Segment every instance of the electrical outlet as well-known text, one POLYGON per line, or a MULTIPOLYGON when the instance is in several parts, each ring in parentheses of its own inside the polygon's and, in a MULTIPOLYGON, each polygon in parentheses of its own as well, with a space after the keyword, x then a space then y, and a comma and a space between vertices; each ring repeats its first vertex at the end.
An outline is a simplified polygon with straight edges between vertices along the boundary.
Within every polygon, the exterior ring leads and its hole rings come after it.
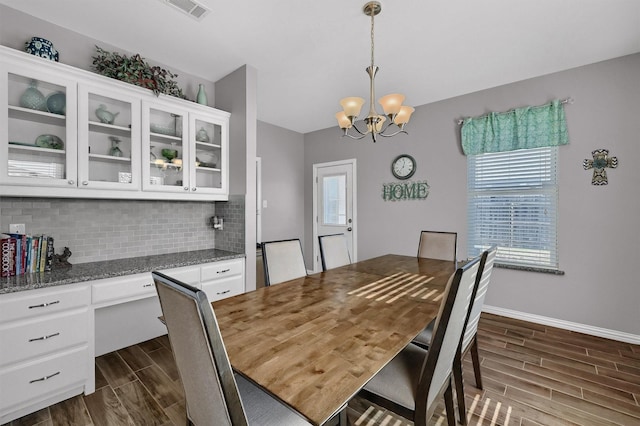
POLYGON ((9 227, 9 231, 10 233, 25 234, 26 232, 25 224, 10 224, 9 227))

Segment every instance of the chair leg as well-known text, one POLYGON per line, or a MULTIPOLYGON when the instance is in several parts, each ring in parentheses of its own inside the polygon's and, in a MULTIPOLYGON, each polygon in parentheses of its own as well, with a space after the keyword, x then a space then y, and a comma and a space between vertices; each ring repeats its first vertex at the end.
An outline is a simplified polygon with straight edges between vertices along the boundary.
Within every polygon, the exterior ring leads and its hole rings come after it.
POLYGON ((456 422, 454 408, 453 398, 452 385, 451 378, 449 378, 447 387, 444 393, 445 406, 448 426, 456 426, 456 422))
POLYGON ((455 356, 452 368, 453 377, 455 385, 457 398, 459 419, 462 425, 466 425, 466 405, 465 400, 463 380, 462 371, 462 359, 459 350, 455 356))
POLYGON ((481 374, 480 368, 480 364, 478 350, 477 333, 474 338, 470 348, 472 359, 476 384, 477 389, 483 389, 481 374))

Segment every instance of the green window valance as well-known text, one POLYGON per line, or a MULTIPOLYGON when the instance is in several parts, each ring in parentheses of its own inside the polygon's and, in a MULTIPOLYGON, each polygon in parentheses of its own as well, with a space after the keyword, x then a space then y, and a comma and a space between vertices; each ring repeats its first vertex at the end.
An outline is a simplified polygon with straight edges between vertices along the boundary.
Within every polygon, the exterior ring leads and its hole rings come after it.
POLYGON ((461 137, 463 150, 466 155, 475 155, 484 153, 499 152, 563 145, 568 144, 568 135, 563 105, 560 100, 555 100, 545 105, 515 109, 507 112, 492 112, 483 116, 465 119, 461 129, 461 137))

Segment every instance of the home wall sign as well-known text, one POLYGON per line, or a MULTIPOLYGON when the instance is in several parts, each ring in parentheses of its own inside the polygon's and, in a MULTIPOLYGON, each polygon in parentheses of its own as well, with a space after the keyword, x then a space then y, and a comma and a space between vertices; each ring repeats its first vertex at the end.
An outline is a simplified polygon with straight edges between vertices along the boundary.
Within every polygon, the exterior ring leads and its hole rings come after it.
POLYGON ((429 186, 426 180, 424 181, 418 181, 414 182, 408 181, 400 182, 384 183, 382 186, 382 197, 384 201, 396 201, 419 200, 423 200, 427 198, 429 194, 429 186))
POLYGON ((606 149, 597 149, 592 152, 593 159, 584 159, 583 164, 584 170, 593 169, 592 185, 608 185, 608 180, 605 168, 617 168, 618 164, 617 157, 608 157, 609 151, 606 149))

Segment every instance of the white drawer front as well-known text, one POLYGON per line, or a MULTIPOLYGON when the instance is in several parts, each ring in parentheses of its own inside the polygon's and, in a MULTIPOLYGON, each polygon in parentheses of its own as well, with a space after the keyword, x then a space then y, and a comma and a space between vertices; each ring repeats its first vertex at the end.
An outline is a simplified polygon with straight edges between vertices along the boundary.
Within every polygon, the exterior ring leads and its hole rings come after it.
POLYGON ((12 322, 10 326, 0 326, 0 367, 13 362, 24 360, 87 342, 88 338, 88 308, 81 311, 76 311, 72 313, 62 313, 44 318, 40 320, 22 321, 18 324, 12 322))
POLYGON ((75 285, 71 286, 61 286, 44 289, 30 290, 12 294, 0 295, 0 323, 20 319, 34 317, 53 313, 82 306, 87 306, 90 300, 89 295, 89 287, 86 285, 75 285))
POLYGON ((201 275, 202 282, 208 281, 235 275, 242 275, 244 272, 244 264, 243 259, 233 259, 235 260, 224 261, 203 265, 201 275))
POLYGON ((108 302, 123 300, 133 300, 156 295, 155 285, 149 273, 133 275, 94 281, 92 285, 92 303, 97 304, 102 304, 108 302))
POLYGON ((85 347, 46 358, 40 362, 28 363, 18 368, 0 371, 0 410, 25 402, 36 399, 45 395, 86 381, 89 355, 85 347))
POLYGON ((199 265, 195 266, 191 266, 178 268, 169 269, 160 271, 162 273, 170 277, 187 284, 197 287, 199 287, 200 279, 200 266, 199 265))
POLYGON ((244 292, 244 281, 243 276, 236 276, 202 283, 202 289, 207 295, 208 300, 211 302, 240 294, 244 292))

